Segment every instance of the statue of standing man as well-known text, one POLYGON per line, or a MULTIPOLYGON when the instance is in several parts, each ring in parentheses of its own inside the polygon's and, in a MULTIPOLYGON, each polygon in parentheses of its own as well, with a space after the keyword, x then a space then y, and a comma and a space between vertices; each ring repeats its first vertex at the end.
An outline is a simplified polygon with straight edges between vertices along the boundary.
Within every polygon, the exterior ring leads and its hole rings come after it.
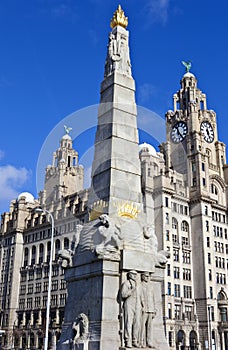
POLYGON ((125 345, 127 348, 138 347, 140 338, 141 321, 142 305, 142 300, 141 283, 137 281, 137 271, 132 270, 127 273, 127 280, 122 284, 120 292, 123 301, 124 315, 124 335, 125 345))
POLYGON ((146 348, 144 347, 154 348, 153 337, 153 320, 156 314, 155 301, 154 295, 153 288, 150 281, 150 273, 148 272, 144 272, 141 274, 142 300, 142 305, 143 303, 142 311, 141 332, 140 339, 140 343, 141 347, 146 348))

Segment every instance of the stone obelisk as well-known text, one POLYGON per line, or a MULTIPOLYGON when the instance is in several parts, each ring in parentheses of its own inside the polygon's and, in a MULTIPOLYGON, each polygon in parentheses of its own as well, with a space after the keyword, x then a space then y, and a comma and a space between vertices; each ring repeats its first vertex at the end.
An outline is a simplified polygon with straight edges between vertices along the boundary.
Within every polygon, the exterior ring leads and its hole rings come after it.
POLYGON ((119 5, 110 22, 112 30, 109 36, 105 69, 104 79, 101 85, 101 93, 96 136, 94 158, 92 168, 92 180, 88 203, 88 222, 83 225, 80 234, 79 242, 71 262, 67 257, 66 259, 68 266, 65 273, 65 277, 68 283, 68 296, 65 312, 62 333, 57 349, 112 350, 123 349, 134 346, 140 348, 144 345, 164 350, 168 349, 163 330, 162 320, 161 285, 164 268, 167 258, 164 253, 157 251, 157 242, 152 223, 144 212, 142 201, 141 180, 141 171, 139 157, 137 121, 137 110, 135 102, 135 85, 131 72, 127 25, 128 19, 119 5), (143 321, 148 316, 154 319, 152 328, 146 331, 147 323, 143 321), (149 331, 148 340, 145 336, 149 331))

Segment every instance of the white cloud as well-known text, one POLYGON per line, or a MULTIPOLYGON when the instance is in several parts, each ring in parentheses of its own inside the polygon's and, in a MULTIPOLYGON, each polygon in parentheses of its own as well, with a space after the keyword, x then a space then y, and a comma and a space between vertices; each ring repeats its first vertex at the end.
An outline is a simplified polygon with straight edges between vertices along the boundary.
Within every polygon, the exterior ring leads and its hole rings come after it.
POLYGON ((138 94, 139 104, 143 104, 145 102, 149 101, 151 97, 153 97, 156 93, 156 89, 153 85, 146 83, 145 83, 141 85, 137 88, 138 94))
POLYGON ((27 182, 31 175, 31 172, 25 168, 24 167, 20 168, 17 168, 11 165, 6 165, 4 166, 0 166, 0 207, 5 207, 3 208, 9 207, 10 201, 16 198, 20 192, 21 187, 27 182))
POLYGON ((149 0, 145 7, 146 13, 150 16, 150 20, 153 22, 161 22, 162 24, 166 24, 167 20, 168 20, 170 0, 149 0))

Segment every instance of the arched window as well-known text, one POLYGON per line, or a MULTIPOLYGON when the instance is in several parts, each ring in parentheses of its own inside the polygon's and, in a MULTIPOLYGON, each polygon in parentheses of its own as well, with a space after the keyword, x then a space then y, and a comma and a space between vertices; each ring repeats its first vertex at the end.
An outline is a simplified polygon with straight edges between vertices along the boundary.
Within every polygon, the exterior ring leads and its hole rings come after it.
POLYGON ((51 241, 48 241, 47 244, 47 253, 46 262, 49 263, 50 261, 51 247, 51 241))
POLYGON ((180 346, 179 347, 179 348, 177 347, 177 350, 178 349, 184 350, 185 348, 185 334, 183 330, 179 330, 177 334, 177 346, 180 346))
POLYGON ((64 249, 69 249, 69 239, 68 238, 64 238, 64 249))
POLYGON ((189 340, 190 346, 190 350, 195 350, 197 349, 197 345, 198 341, 197 338, 197 334, 193 329, 190 333, 189 338, 190 338, 189 340))
POLYGON ((32 254, 31 261, 31 265, 34 265, 35 264, 36 256, 36 246, 32 246, 32 254))
POLYGON ((181 226, 181 230, 185 232, 189 232, 189 223, 188 225, 187 221, 182 221, 181 226))
POLYGON ((41 243, 39 246, 39 264, 43 263, 44 248, 44 245, 41 243))
POLYGON ((59 260, 58 259, 58 253, 60 249, 60 241, 58 238, 55 242, 55 261, 59 260))
POLYGON ((24 253, 24 267, 28 266, 28 260, 29 254, 29 250, 26 246, 24 253))

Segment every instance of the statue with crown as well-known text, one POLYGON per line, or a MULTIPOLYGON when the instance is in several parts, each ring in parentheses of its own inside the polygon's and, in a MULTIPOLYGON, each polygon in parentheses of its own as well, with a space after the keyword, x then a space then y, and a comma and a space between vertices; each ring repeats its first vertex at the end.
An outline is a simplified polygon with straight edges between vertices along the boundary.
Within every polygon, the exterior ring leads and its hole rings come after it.
POLYGON ((167 350, 168 346, 165 338, 162 313, 162 295, 161 288, 164 271, 168 257, 168 252, 159 251, 158 242, 154 228, 154 219, 152 209, 145 208, 141 186, 141 169, 138 146, 137 111, 135 100, 135 83, 132 77, 129 48, 129 33, 126 29, 128 20, 119 4, 110 23, 112 30, 109 36, 105 66, 104 78, 101 84, 101 91, 91 179, 92 178, 88 201, 88 216, 80 231, 77 248, 71 257, 62 252, 68 289, 68 294, 61 336, 57 345, 58 350, 69 349, 92 350, 123 350, 129 348, 151 348, 159 350, 167 350))

